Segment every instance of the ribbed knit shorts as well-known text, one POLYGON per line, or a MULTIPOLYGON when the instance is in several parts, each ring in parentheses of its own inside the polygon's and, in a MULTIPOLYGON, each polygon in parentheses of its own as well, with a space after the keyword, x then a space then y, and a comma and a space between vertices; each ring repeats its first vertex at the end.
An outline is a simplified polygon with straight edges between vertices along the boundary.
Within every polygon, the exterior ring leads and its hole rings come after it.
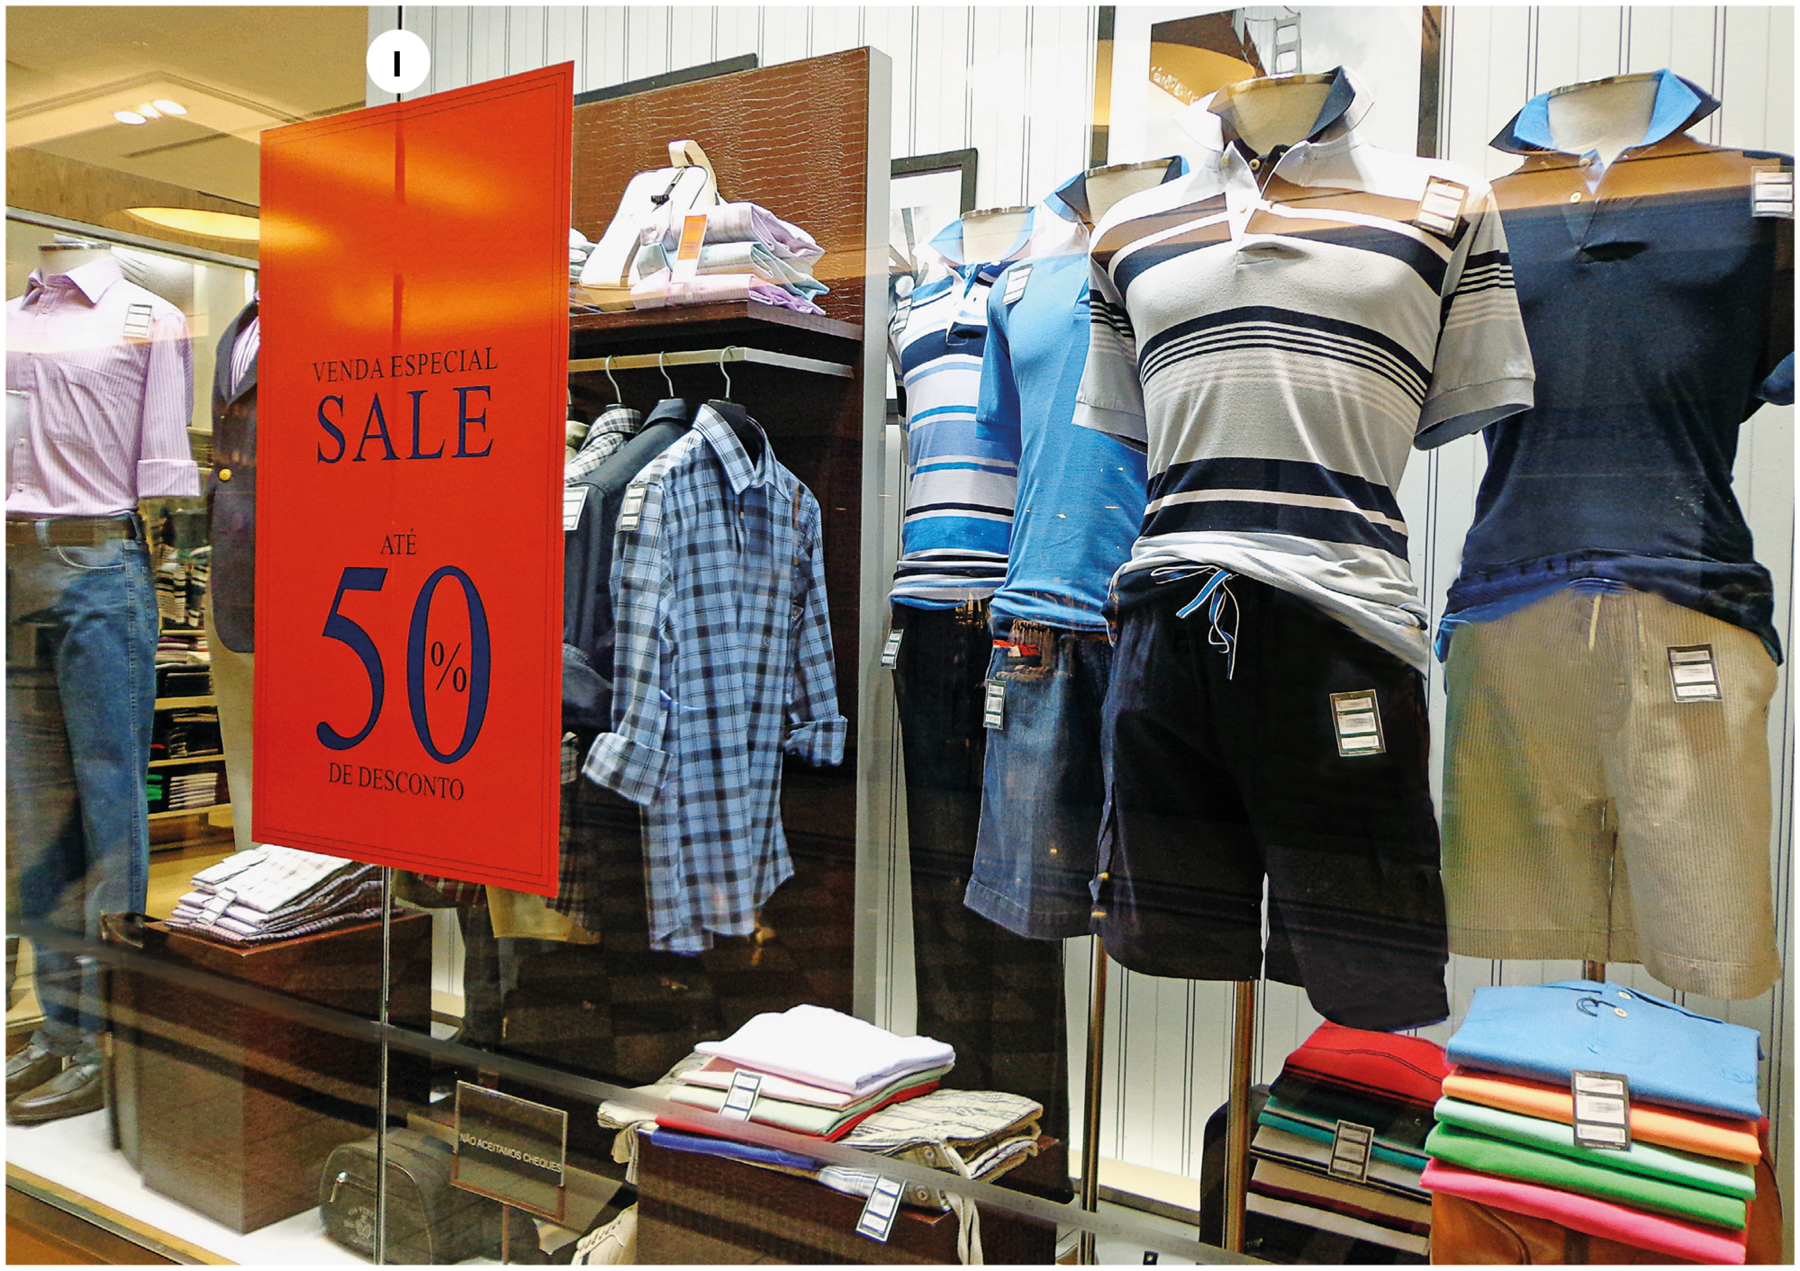
POLYGON ((1753 998, 1781 974, 1773 924, 1770 856, 1771 800, 1767 725, 1777 668, 1760 641, 1748 631, 1642 591, 1568 588, 1501 618, 1457 627, 1447 658, 1448 707, 1443 810, 1443 872, 1452 952, 1487 958, 1574 959, 1638 963, 1671 988, 1722 998, 1753 998))

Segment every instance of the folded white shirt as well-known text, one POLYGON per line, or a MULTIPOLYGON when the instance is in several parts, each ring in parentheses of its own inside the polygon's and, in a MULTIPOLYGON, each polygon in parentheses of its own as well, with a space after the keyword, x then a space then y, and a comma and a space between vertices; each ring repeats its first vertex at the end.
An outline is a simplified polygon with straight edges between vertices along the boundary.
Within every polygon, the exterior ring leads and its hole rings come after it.
POLYGON ((785 1012, 758 1014, 723 1041, 699 1043, 695 1051, 728 1059, 748 1068, 859 1097, 872 1093, 901 1075, 955 1063, 953 1047, 925 1036, 903 1037, 851 1016, 811 1004, 798 1005, 785 1012))

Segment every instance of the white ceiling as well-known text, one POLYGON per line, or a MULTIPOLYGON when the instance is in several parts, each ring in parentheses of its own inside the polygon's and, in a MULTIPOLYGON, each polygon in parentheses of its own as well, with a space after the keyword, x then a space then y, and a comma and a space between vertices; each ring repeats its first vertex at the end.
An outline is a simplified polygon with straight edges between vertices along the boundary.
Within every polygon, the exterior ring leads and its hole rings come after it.
POLYGON ((25 146, 252 204, 258 203, 258 132, 271 127, 360 107, 364 102, 367 8, 343 6, 81 6, 12 4, 6 8, 7 146, 25 146), (117 123, 112 112, 163 97, 187 107, 186 117, 164 117, 139 126, 117 123))

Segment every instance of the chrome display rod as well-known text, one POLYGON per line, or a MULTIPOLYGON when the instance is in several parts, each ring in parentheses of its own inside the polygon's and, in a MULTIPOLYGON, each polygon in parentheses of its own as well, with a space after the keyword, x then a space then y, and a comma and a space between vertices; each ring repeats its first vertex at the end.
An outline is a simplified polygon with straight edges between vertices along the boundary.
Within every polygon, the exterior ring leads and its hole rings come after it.
POLYGON ((1235 981, 1232 1041, 1230 1059, 1227 1134, 1224 1186, 1223 1247, 1232 1252, 1243 1252, 1251 1128, 1250 1099, 1257 981, 1235 981))
POLYGON ((387 1126, 389 1097, 388 1071, 390 1059, 388 1038, 391 947, 392 868, 384 865, 381 869, 381 957, 378 1017, 382 1030, 379 1046, 379 1064, 377 1089, 376 1180, 376 1216, 372 1260, 377 1265, 385 1264, 388 1194, 386 1171, 387 1126))
POLYGON ((567 367, 571 373, 663 368, 700 365, 715 366, 727 363, 749 363, 851 379, 854 370, 847 364, 741 346, 731 346, 723 349, 686 350, 647 354, 629 354, 595 358, 571 359, 567 367))
MULTIPOLYGON (((1081 1206, 1087 1212, 1098 1213, 1098 1171, 1101 1124, 1101 1099, 1108 960, 1101 937, 1092 937, 1087 1064, 1085 1089, 1081 1181, 1081 1206)), ((1097 1234, 1084 1229, 1080 1234, 1080 1263, 1094 1266, 1097 1262, 1097 1234)))

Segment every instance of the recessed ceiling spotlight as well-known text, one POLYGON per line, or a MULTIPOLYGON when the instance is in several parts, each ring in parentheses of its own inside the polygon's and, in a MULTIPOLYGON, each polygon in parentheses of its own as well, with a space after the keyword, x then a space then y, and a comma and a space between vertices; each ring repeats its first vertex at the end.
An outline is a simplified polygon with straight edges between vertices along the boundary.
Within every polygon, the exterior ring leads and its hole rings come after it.
POLYGON ((136 112, 147 119, 154 119, 159 118, 161 113, 151 103, 142 103, 136 107, 136 112))
POLYGON ((119 122, 130 125, 141 125, 147 122, 146 118, 139 113, 127 110, 121 110, 114 113, 113 117, 119 122))
POLYGON ((179 103, 166 99, 158 99, 151 104, 164 114, 172 116, 182 116, 188 113, 187 109, 179 103))

